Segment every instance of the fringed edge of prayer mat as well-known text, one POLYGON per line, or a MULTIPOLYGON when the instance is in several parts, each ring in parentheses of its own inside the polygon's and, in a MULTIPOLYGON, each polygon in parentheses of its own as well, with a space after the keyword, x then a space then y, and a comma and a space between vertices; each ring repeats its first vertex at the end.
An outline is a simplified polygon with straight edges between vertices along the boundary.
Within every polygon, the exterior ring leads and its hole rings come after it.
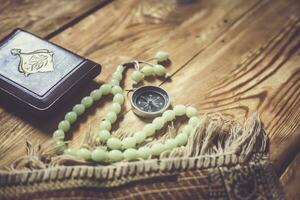
MULTIPOLYGON (((235 166, 247 164, 258 161, 267 160, 266 152, 267 144, 267 137, 256 112, 242 125, 219 114, 203 115, 197 127, 190 137, 188 143, 185 147, 179 147, 169 152, 165 152, 158 158, 146 160, 140 160, 131 162, 125 161, 109 165, 104 165, 88 166, 95 164, 84 161, 79 161, 70 157, 60 156, 52 158, 51 162, 46 164, 41 161, 41 155, 31 149, 29 155, 16 161, 8 171, 0 171, 0 196, 4 197, 12 197, 20 195, 24 193, 31 193, 45 191, 87 187, 106 188, 119 186, 134 181, 151 179, 157 177, 164 177, 173 176, 185 170, 191 170, 235 166)), ((160 139, 166 139, 166 137, 160 139)))

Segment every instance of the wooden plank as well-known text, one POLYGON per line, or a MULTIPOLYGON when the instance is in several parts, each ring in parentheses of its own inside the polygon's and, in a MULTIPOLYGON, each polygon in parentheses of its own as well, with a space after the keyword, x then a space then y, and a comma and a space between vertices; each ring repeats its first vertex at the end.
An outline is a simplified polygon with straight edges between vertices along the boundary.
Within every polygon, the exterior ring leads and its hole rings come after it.
POLYGON ((259 111, 270 139, 270 155, 275 164, 278 174, 282 173, 286 166, 296 153, 300 143, 300 133, 295 131, 300 126, 299 115, 300 111, 299 104, 300 95, 298 90, 300 74, 299 57, 299 47, 300 40, 299 29, 300 23, 298 11, 300 7, 299 3, 295 1, 272 1, 272 6, 267 3, 237 26, 232 28, 229 32, 210 46, 184 68, 174 75, 171 82, 167 82, 162 85, 171 94, 173 101, 193 104, 203 112, 221 112, 235 117, 239 119, 243 119, 253 112, 259 111), (179 91, 185 91, 190 96, 186 98, 179 91), (199 80, 199 84, 193 84, 195 80, 199 80))
POLYGON ((78 17, 87 14, 103 5, 108 0, 84 0, 86 1, 76 0, 71 1, 65 0, 50 0, 46 2, 42 1, 30 0, 26 1, 6 0, 2 0, 0 6, 0 20, 1 28, 0 39, 4 37, 17 27, 25 29, 38 35, 44 37, 60 29, 78 17))
MULTIPOLYGON (((257 9, 263 4, 260 0, 248 2, 238 1, 197 1, 193 4, 183 5, 176 4, 170 1, 162 1, 162 4, 155 3, 155 1, 145 1, 132 0, 128 1, 117 1, 110 4, 52 39, 55 42, 80 54, 102 63, 104 67, 103 72, 97 79, 98 83, 108 80, 116 64, 133 57, 140 58, 148 58, 161 47, 165 47, 169 46, 173 48, 169 50, 172 56, 172 61, 176 64, 170 66, 169 71, 174 73, 200 51, 206 48, 214 41, 242 19, 248 13, 255 9, 257 9), (197 42, 187 42, 196 38, 197 42), (201 35, 204 31, 207 35, 201 35), (201 41, 205 36, 205 40, 201 41)), ((0 131, 0 135, 3 142, 0 146, 0 163, 4 165, 8 164, 18 157, 24 154, 24 140, 28 139, 33 142, 39 141, 44 142, 49 140, 61 115, 54 119, 49 119, 46 124, 42 124, 34 120, 28 119, 28 116, 21 116, 9 113, 4 110, 0 113, 0 123, 4 125, 0 131)), ((72 145, 79 146, 83 140, 90 127, 97 127, 105 112, 107 111, 109 105, 107 102, 98 104, 83 117, 79 121, 72 131, 72 145)), ((72 104, 79 100, 83 95, 88 93, 88 89, 86 92, 82 92, 76 99, 66 106, 66 110, 71 108, 72 104)), ((136 116, 130 116, 123 120, 120 126, 124 126, 128 121, 137 120, 136 116)), ((125 81, 126 88, 130 87, 131 81, 127 79, 125 81)), ((125 109, 129 109, 128 103, 125 109)))
MULTIPOLYGON (((299 32, 299 4, 295 1, 284 2, 274 1, 265 4, 225 34, 186 65, 173 76, 171 81, 163 83, 163 87, 170 93, 173 102, 179 103, 192 104, 200 109, 201 113, 218 111, 242 120, 252 113, 258 110, 270 138, 270 150, 271 158, 275 163, 277 171, 280 175, 295 154, 300 143, 300 133, 294 130, 300 126, 299 115, 299 96, 298 87, 300 75, 299 70, 299 48, 300 37, 299 32), (179 91, 184 91, 188 98, 179 91)), ((132 113, 128 113, 125 118, 131 119, 130 123, 135 124, 128 129, 133 129, 141 125, 132 113)), ((164 48, 171 49, 171 45, 164 48)), ((121 126, 125 131, 126 126, 121 126)))
MULTIPOLYGON (((92 26, 96 23, 95 18, 100 19, 106 15, 102 12, 96 13, 97 17, 92 17, 88 20, 84 22, 85 28, 79 25, 71 29, 67 30, 65 34, 60 35, 52 40, 58 43, 66 45, 71 49, 94 60, 102 62, 103 66, 110 66, 103 69, 102 76, 96 78, 98 82, 109 80, 111 74, 114 70, 114 66, 119 63, 132 58, 150 58, 159 47, 167 47, 172 56, 172 62, 177 65, 171 65, 168 69, 170 74, 174 73, 183 65, 200 51, 204 49, 208 46, 217 38, 225 32, 244 15, 261 5, 257 0, 246 4, 239 1, 205 2, 198 1, 193 4, 187 5, 180 5, 167 1, 162 1, 163 5, 159 4, 155 6, 154 2, 144 1, 138 2, 132 1, 128 5, 133 9, 120 13, 118 9, 123 5, 118 4, 109 12, 116 16, 116 19, 111 18, 111 21, 107 21, 102 25, 105 31, 102 34, 103 29, 97 30, 92 35, 99 34, 98 38, 84 34, 88 28, 92 26), (190 43, 189 39, 204 37, 201 33, 202 29, 206 29, 209 34, 205 36, 207 40, 203 42, 190 43), (70 42, 74 38, 78 38, 80 43, 86 42, 83 45, 78 46, 70 42), (114 24, 113 28, 110 24, 114 24)), ((104 109, 97 109, 95 116, 88 116, 86 124, 81 124, 79 128, 75 130, 74 139, 71 143, 77 146, 84 140, 84 132, 88 131, 91 123, 98 125, 109 106, 105 105, 104 109)), ((135 130, 141 128, 145 121, 139 120, 132 112, 118 125, 126 131, 133 131, 126 125, 133 122, 136 126, 135 130)), ((128 77, 125 81, 125 88, 131 88, 132 82, 128 77)), ((131 108, 127 100, 125 108, 127 111, 131 108)))
POLYGON ((283 174, 280 179, 281 183, 282 184, 286 199, 291 200, 295 200, 299 199, 300 195, 299 185, 300 181, 300 173, 299 169, 300 163, 300 154, 299 151, 297 155, 288 167, 283 174))

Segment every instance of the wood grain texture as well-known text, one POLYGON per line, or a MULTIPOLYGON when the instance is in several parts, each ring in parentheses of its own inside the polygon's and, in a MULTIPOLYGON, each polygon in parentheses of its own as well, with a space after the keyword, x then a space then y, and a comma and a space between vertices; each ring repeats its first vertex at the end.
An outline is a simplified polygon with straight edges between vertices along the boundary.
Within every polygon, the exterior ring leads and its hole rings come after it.
MULTIPOLYGON (((171 61, 177 64, 169 67, 169 73, 175 72, 190 59, 197 50, 205 48, 217 37, 230 28, 233 22, 237 21, 242 15, 255 7, 257 1, 245 4, 239 1, 235 1, 231 3, 226 2, 217 4, 217 1, 197 1, 196 4, 182 5, 178 5, 168 1, 141 1, 132 0, 124 2, 125 1, 114 2, 95 13, 89 16, 79 23, 60 34, 51 40, 80 54, 103 64, 103 73, 97 79, 98 83, 108 80, 116 64, 134 57, 139 58, 148 58, 163 45, 168 46, 171 42, 174 46, 174 50, 169 52, 176 58, 171 61), (200 43, 188 43, 189 38, 195 38, 195 34, 201 34, 201 30, 209 25, 209 33, 208 40, 198 45, 200 43), (232 20, 232 22, 224 23, 225 18, 232 20), (188 49, 192 49, 189 54, 184 53, 188 49), (187 29, 191 32, 185 37, 187 29), (180 52, 173 51, 180 50, 180 52)), ((33 142, 41 141, 42 143, 49 140, 55 128, 57 123, 62 117, 63 112, 56 118, 51 118, 45 123, 40 123, 35 120, 27 119, 30 117, 16 115, 17 111, 15 113, 4 111, 0 112, 0 123, 4 124, 0 134, 4 142, 0 146, 0 161, 2 165, 6 165, 25 153, 24 145, 26 138, 33 142), (11 155, 12 150, 15 154, 11 155)), ((83 141, 86 134, 90 129, 91 125, 96 128, 109 106, 109 102, 103 102, 98 104, 85 115, 78 122, 71 132, 72 145, 79 146, 83 141)), ((65 111, 71 108, 72 104, 79 101, 82 96, 89 93, 88 88, 87 91, 81 93, 66 107, 65 111)), ((120 122, 119 126, 123 126, 129 121, 138 119, 133 115, 120 122)), ((131 87, 131 80, 125 79, 125 88, 131 87)), ((127 101, 126 110, 130 108, 127 101)), ((93 85, 89 87, 97 87, 93 85)))
POLYGON ((0 20, 1 28, 0 39, 4 37, 11 32, 14 28, 22 28, 34 33, 42 37, 44 37, 53 32, 58 30, 62 27, 71 22, 78 17, 95 9, 96 9, 108 0, 87 0, 83 1, 79 0, 74 0, 70 1, 66 0, 50 0, 46 1, 28 0, 1 0, 0 7, 0 20))
POLYGON ((298 200, 300 196, 299 184, 300 182, 300 173, 299 169, 300 163, 300 155, 299 151, 297 155, 294 159, 283 174, 280 180, 283 186, 286 199, 291 200, 298 200))
MULTIPOLYGON (((155 0, 147 1, 129 0, 127 1, 115 1, 54 37, 52 41, 104 65, 103 72, 89 88, 98 87, 101 83, 109 80, 115 65, 128 59, 135 58, 143 59, 151 57, 157 50, 161 49, 170 52, 172 64, 167 68, 171 78, 167 80, 148 80, 144 83, 161 85, 170 93, 173 105, 181 103, 195 105, 202 113, 215 111, 235 117, 242 121, 253 112, 258 111, 270 138, 270 154, 280 176, 296 154, 300 139, 300 134, 295 131, 300 125, 299 114, 300 53, 300 36, 299 32, 300 22, 300 3, 296 0, 254 0, 250 1, 228 0, 196 1, 190 4, 178 4, 168 0, 161 1, 155 0)), ((41 124, 32 119, 9 112, 2 108, 0 112, 0 138, 3 142, 0 146, 0 165, 7 165, 19 156, 24 155, 24 140, 28 139, 33 142, 39 141, 43 143, 50 139, 58 121, 62 118, 63 114, 84 95, 90 93, 88 89, 74 98, 58 116, 41 124)), ((106 98, 105 102, 98 103, 83 116, 71 131, 70 136, 72 146, 80 146, 88 131, 97 131, 97 127, 109 107, 111 98, 106 98)), ((130 105, 126 101, 123 117, 118 122, 114 130, 120 128, 128 132, 139 130, 145 122, 136 117, 130 110, 130 105)), ((132 81, 127 78, 124 82, 125 88, 131 88, 132 81)))

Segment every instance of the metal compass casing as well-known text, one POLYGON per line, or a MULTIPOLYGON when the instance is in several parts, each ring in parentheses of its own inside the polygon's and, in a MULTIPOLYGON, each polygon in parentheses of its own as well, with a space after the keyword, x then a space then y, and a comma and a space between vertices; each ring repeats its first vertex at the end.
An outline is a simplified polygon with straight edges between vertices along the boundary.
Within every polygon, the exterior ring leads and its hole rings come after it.
POLYGON ((170 105, 170 98, 167 92, 163 89, 159 87, 155 86, 143 86, 133 90, 133 93, 131 97, 131 103, 133 111, 133 112, 139 116, 146 118, 152 118, 158 116, 164 112, 170 105))

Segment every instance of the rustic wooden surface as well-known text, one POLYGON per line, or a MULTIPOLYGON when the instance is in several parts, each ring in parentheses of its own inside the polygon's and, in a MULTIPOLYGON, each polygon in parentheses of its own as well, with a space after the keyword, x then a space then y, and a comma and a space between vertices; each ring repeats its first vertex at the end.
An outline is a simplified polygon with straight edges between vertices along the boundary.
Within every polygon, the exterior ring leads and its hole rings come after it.
MULTIPOLYGON (((132 58, 149 58, 158 50, 167 50, 171 55, 172 63, 168 66, 169 80, 148 80, 144 83, 160 85, 170 93, 173 104, 183 103, 195 105, 202 113, 206 112, 217 111, 227 115, 233 116, 242 121, 252 113, 258 111, 270 138, 270 156, 275 165, 278 174, 281 178, 286 196, 292 199, 299 196, 299 192, 295 189, 300 182, 298 174, 299 164, 300 129, 300 123, 300 63, 300 19, 300 2, 296 0, 253 0, 249 1, 235 0, 201 0, 188 4, 180 4, 167 0, 153 0, 149 1, 131 0, 124 1, 118 0, 98 9, 56 34, 55 27, 49 34, 53 36, 50 40, 102 64, 104 72, 96 79, 96 83, 88 85, 86 91, 67 104, 64 111, 69 110, 89 90, 108 80, 116 64, 132 58)), ((57 122, 62 118, 63 112, 41 124, 34 119, 19 115, 17 111, 7 111, 3 105, 0 109, 0 141, 0 165, 8 165, 19 156, 25 154, 24 143, 25 139, 35 142, 39 141, 43 143, 49 140, 57 122)), ((91 126, 97 126, 110 105, 108 97, 106 102, 99 103, 92 107, 88 112, 71 131, 72 146, 80 146, 91 126)), ((117 125, 126 131, 137 130, 144 124, 130 111, 130 106, 127 101, 123 116, 117 125)), ((131 88, 132 81, 127 77, 124 84, 126 88, 131 88)), ((32 32, 39 33, 40 25, 33 25, 32 32)))
POLYGON ((281 180, 285 194, 287 199, 299 199, 300 195, 299 187, 300 173, 299 169, 300 163, 300 153, 297 154, 297 155, 288 167, 282 176, 280 180, 281 180))
POLYGON ((65 27, 72 24, 73 20, 78 18, 80 16, 88 14, 101 6, 109 0, 87 0, 83 1, 79 0, 49 0, 45 1, 33 0, 1 0, 0 5, 0 21, 1 27, 0 38, 4 37, 8 34, 15 28, 19 27, 35 33, 42 37, 45 37, 54 32, 56 32, 65 27))

